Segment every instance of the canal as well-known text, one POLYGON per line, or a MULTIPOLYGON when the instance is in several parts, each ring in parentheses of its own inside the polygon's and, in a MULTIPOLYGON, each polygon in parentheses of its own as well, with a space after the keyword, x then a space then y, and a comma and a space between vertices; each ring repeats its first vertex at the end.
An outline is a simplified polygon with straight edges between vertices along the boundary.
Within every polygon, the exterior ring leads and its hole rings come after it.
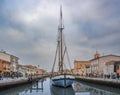
POLYGON ((0 91, 0 95, 120 95, 120 93, 119 89, 117 89, 101 86, 95 85, 86 83, 82 83, 77 81, 75 81, 72 87, 67 88, 63 88, 55 87, 50 85, 50 80, 48 77, 47 79, 41 80, 38 82, 30 84, 27 84, 20 86, 8 89, 9 90, 0 91))

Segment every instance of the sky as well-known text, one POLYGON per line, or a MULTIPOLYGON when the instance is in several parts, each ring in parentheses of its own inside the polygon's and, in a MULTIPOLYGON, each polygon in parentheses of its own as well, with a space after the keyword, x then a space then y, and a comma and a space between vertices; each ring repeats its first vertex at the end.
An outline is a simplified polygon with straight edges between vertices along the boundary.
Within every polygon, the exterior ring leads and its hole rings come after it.
POLYGON ((19 64, 23 64, 24 65, 28 64, 36 66, 38 66, 49 71, 51 70, 54 60, 55 52, 57 44, 58 29, 60 14, 60 5, 62 5, 63 19, 64 27, 64 34, 70 60, 72 67, 74 66, 74 60, 86 61, 92 59, 96 50, 98 50, 101 56, 106 55, 112 54, 115 55, 120 55, 120 0, 0 0, 0 49, 5 51, 8 53, 16 56, 19 57, 19 64))

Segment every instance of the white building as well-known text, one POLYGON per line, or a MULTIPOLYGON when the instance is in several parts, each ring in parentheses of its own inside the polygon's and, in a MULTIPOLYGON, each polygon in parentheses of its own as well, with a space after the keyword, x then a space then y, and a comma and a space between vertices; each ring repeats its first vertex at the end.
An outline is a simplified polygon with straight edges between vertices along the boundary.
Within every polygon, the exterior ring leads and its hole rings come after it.
POLYGON ((90 60, 90 65, 91 63, 90 67, 91 73, 95 76, 102 76, 102 78, 105 73, 106 75, 106 70, 105 65, 107 62, 114 61, 120 61, 120 56, 112 55, 100 56, 99 52, 97 50, 95 56, 94 54, 94 59, 90 60))
POLYGON ((0 53, 0 59, 5 61, 10 62, 11 61, 10 56, 11 55, 5 52, 6 51, 1 50, 0 53))
POLYGON ((24 76, 22 77, 27 77, 29 74, 29 68, 26 67, 22 65, 18 65, 18 72, 22 74, 24 76))
POLYGON ((13 72, 17 72, 18 60, 20 59, 18 57, 11 55, 10 54, 11 60, 11 68, 13 72))
POLYGON ((120 61, 109 61, 111 62, 107 62, 105 65, 105 74, 107 75, 111 75, 116 74, 116 73, 120 75, 120 61))

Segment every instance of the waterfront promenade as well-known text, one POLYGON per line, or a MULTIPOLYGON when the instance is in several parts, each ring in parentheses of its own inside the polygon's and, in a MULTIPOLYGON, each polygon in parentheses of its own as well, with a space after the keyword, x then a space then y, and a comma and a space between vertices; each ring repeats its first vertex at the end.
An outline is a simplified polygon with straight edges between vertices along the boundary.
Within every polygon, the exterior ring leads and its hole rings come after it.
POLYGON ((10 77, 6 78, 2 78, 0 81, 0 90, 7 89, 12 88, 10 87, 15 87, 19 85, 30 83, 37 81, 38 81, 43 78, 47 76, 33 76, 31 77, 20 77, 16 78, 18 77, 12 78, 10 77))
POLYGON ((2 78, 4 79, 0 80, 0 84, 4 83, 13 82, 21 80, 28 80, 28 78, 24 77, 20 77, 18 78, 2 78))
POLYGON ((107 78, 100 78, 88 77, 80 76, 76 76, 76 78, 79 78, 91 80, 101 81, 105 81, 112 82, 120 83, 120 79, 115 78, 117 79, 107 78))
POLYGON ((90 83, 101 85, 109 86, 110 87, 119 88, 120 86, 120 79, 115 78, 117 79, 105 78, 98 78, 90 77, 76 76, 76 80, 77 80, 90 83))
MULTIPOLYGON (((1 80, 0 81, 0 90, 9 88, 18 86, 19 85, 30 83, 35 82, 33 81, 38 81, 43 78, 46 77, 48 77, 48 75, 46 76, 34 76, 30 78, 26 77, 22 77, 16 78, 18 77, 12 78, 8 77, 10 78, 4 78, 1 80)), ((119 88, 120 86, 120 79, 115 79, 101 78, 86 77, 84 76, 77 76, 75 77, 77 81, 83 81, 83 82, 95 84, 109 86, 110 87, 119 88)))

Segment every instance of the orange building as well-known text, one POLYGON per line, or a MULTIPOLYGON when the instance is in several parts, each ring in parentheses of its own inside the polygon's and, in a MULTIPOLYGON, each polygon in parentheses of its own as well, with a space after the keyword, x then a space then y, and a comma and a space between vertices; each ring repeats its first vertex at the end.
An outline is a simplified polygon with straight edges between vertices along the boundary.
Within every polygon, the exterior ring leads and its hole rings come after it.
POLYGON ((3 60, 0 59, 0 74, 7 76, 9 76, 11 71, 10 66, 10 62, 3 60))
POLYGON ((75 74, 84 75, 88 74, 87 73, 87 69, 90 65, 90 62, 88 61, 74 61, 74 66, 75 74))
POLYGON ((17 68, 18 60, 19 58, 7 53, 6 52, 6 51, 1 50, 0 53, 0 74, 3 74, 5 76, 10 76, 10 73, 15 72, 17 72, 17 68))

